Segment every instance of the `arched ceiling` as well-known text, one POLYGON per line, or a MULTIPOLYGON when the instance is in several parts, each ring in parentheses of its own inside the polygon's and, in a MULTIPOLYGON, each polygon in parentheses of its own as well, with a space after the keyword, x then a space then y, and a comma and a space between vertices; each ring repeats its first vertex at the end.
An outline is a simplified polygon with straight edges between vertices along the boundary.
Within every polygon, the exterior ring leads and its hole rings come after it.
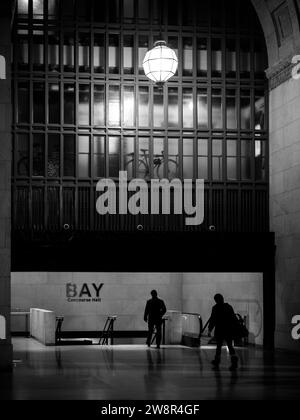
POLYGON ((251 0, 262 26, 265 35, 268 53, 269 67, 267 70, 267 75, 271 81, 270 88, 274 87, 290 77, 292 64, 291 61, 293 56, 300 54, 300 0, 251 0))

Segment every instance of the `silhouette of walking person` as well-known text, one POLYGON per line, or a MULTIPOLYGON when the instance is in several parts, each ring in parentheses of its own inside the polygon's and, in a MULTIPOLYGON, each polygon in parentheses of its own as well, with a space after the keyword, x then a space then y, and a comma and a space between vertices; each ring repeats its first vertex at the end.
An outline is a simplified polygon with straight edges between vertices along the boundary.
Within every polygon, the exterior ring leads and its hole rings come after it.
POLYGON ((164 301, 158 298, 158 294, 156 290, 151 290, 152 299, 148 300, 145 308, 144 317, 144 321, 148 323, 148 334, 146 343, 148 347, 150 347, 154 328, 156 328, 156 343, 158 350, 160 347, 161 339, 162 319, 166 312, 166 307, 164 301))
POLYGON ((217 368, 218 370, 221 359, 221 354, 223 342, 225 341, 230 353, 231 359, 231 363, 230 370, 235 371, 238 366, 238 358, 234 349, 233 344, 234 332, 236 324, 236 317, 232 306, 224 302, 224 297, 220 294, 215 294, 214 299, 217 304, 213 307, 208 329, 209 329, 209 335, 215 327, 215 336, 217 343, 215 359, 211 362, 216 370, 217 368))

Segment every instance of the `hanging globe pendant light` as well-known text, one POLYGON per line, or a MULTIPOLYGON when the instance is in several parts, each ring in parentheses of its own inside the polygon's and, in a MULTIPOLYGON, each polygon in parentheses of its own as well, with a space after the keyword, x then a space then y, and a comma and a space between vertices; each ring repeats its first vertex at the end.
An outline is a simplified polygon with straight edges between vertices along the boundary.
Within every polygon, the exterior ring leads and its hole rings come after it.
POLYGON ((162 84, 168 81, 171 77, 175 75, 178 67, 178 59, 175 52, 167 46, 165 41, 160 40, 155 43, 153 48, 147 52, 143 62, 143 66, 145 74, 148 78, 158 84, 162 84))

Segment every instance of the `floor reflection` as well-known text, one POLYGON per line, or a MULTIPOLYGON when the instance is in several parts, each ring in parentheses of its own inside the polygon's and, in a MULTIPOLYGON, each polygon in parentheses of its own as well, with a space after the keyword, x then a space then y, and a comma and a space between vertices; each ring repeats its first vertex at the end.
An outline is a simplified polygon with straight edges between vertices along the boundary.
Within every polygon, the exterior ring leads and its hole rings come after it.
POLYGON ((238 350, 240 366, 237 372, 229 372, 230 358, 225 349, 222 354, 222 363, 219 371, 213 371, 210 361, 214 358, 214 348, 209 346, 198 349, 185 348, 180 346, 164 346, 159 350, 142 346, 73 346, 45 347, 33 340, 19 338, 14 340, 14 358, 16 362, 12 374, 0 374, 0 400, 13 399, 94 399, 98 400, 111 399, 153 399, 180 400, 227 399, 299 399, 300 379, 300 362, 298 356, 282 352, 274 353, 252 348, 238 350))
POLYGON ((144 381, 146 394, 151 395, 151 399, 159 399, 159 388, 163 381, 163 376, 165 365, 165 361, 164 356, 165 352, 163 349, 157 350, 159 349, 152 349, 146 348, 147 364, 147 370, 144 376, 144 381))

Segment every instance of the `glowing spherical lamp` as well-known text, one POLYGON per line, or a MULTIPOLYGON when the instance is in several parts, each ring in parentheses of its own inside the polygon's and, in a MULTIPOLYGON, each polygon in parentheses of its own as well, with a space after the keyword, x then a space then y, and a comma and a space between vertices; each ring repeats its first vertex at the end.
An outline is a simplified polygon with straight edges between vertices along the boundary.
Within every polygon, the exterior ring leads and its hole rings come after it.
POLYGON ((149 79, 159 84, 166 82, 176 73, 178 66, 178 59, 175 52, 167 46, 165 41, 157 41, 152 49, 147 52, 143 62, 143 66, 145 74, 149 79))

